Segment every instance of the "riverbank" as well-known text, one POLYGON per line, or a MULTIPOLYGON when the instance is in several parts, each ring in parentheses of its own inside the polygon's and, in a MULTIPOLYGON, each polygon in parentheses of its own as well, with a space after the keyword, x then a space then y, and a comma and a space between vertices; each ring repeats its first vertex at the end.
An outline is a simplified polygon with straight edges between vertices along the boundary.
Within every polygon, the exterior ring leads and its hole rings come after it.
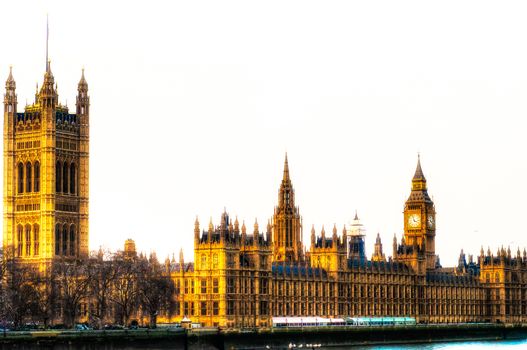
POLYGON ((87 350, 104 348, 109 349, 127 349, 149 345, 161 348, 183 349, 283 349, 293 345, 299 348, 328 347, 341 347, 375 345, 467 341, 521 339, 527 339, 527 325, 485 324, 451 324, 447 325, 431 325, 371 327, 337 327, 301 328, 246 330, 197 329, 186 331, 180 328, 148 330, 82 331, 7 332, 4 337, 0 332, 0 349, 33 349, 37 346, 49 349, 66 349, 82 347, 87 350))

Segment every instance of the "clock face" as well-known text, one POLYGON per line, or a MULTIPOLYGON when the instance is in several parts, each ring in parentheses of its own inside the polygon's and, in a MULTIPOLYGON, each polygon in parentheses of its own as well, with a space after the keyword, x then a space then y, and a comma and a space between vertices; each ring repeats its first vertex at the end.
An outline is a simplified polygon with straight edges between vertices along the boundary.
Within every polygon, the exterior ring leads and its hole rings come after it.
POLYGON ((432 228, 433 227, 435 222, 434 219, 433 215, 429 215, 427 219, 427 223, 430 228, 432 228))
POLYGON ((408 226, 415 228, 419 227, 421 224, 420 214, 412 214, 408 216, 408 226))

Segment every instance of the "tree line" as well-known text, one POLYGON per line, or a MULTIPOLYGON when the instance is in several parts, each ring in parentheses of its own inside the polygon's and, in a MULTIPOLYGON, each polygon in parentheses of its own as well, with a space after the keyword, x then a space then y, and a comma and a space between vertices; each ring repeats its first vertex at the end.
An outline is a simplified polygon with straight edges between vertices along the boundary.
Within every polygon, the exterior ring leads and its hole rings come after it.
POLYGON ((5 325, 17 329, 29 323, 47 328, 52 325, 62 324, 67 328, 73 328, 77 322, 88 322, 91 326, 100 329, 107 323, 128 326, 132 320, 148 320, 149 327, 156 327, 158 314, 162 314, 168 317, 172 314, 175 303, 175 291, 174 284, 169 274, 153 253, 148 257, 141 255, 128 255, 122 252, 113 253, 100 251, 91 254, 87 259, 65 258, 58 258, 44 265, 39 266, 12 258, 8 251, 0 251, 0 326, 5 325))

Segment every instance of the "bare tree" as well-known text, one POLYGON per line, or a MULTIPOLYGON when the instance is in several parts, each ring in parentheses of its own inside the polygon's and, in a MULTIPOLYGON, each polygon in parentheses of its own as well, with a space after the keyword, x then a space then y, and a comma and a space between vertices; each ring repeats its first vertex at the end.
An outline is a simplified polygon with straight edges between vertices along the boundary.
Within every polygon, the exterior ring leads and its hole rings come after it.
POLYGON ((63 309, 63 321, 66 326, 73 327, 76 320, 80 312, 80 308, 81 304, 89 295, 90 275, 90 270, 86 268, 86 264, 84 260, 70 259, 58 259, 53 262, 52 270, 57 288, 59 299, 63 309))
POLYGON ((47 329, 51 320, 55 319, 55 311, 59 296, 58 293, 56 279, 52 271, 46 270, 47 271, 35 275, 34 284, 36 296, 36 305, 38 316, 42 320, 44 328, 47 329))
POLYGON ((7 320, 11 321, 16 328, 20 327, 23 323, 24 319, 33 317, 37 311, 36 303, 37 297, 33 283, 34 279, 34 275, 30 266, 26 264, 17 262, 13 259, 6 259, 5 264, 3 298, 3 317, 7 320))
POLYGON ((148 313, 149 319, 149 324, 150 328, 156 328, 157 324, 157 317, 161 310, 165 310, 169 314, 171 313, 174 305, 173 298, 175 287, 173 282, 168 274, 163 273, 162 267, 153 255, 149 261, 142 261, 138 267, 139 271, 138 288, 140 305, 143 310, 148 313))
POLYGON ((114 267, 116 270, 116 275, 112 287, 110 295, 110 300, 116 305, 117 309, 119 322, 124 325, 127 326, 131 316, 137 309, 139 292, 138 287, 138 266, 139 260, 136 258, 127 258, 122 254, 118 254, 114 260, 114 267))
POLYGON ((103 326, 104 321, 108 314, 109 305, 112 291, 112 287, 118 275, 118 270, 111 254, 108 251, 104 252, 101 248, 97 253, 93 254, 88 263, 88 268, 92 277, 89 284, 90 290, 90 296, 96 307, 90 310, 90 315, 97 323, 100 330, 103 326))

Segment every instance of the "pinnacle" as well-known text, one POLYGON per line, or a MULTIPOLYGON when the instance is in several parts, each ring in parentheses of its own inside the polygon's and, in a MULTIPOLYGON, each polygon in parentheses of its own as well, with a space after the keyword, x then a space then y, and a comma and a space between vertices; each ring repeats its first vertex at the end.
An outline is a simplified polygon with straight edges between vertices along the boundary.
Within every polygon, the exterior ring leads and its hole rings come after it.
POLYGON ((7 81, 8 82, 13 82, 14 80, 12 73, 12 65, 10 65, 9 68, 9 75, 7 81))

